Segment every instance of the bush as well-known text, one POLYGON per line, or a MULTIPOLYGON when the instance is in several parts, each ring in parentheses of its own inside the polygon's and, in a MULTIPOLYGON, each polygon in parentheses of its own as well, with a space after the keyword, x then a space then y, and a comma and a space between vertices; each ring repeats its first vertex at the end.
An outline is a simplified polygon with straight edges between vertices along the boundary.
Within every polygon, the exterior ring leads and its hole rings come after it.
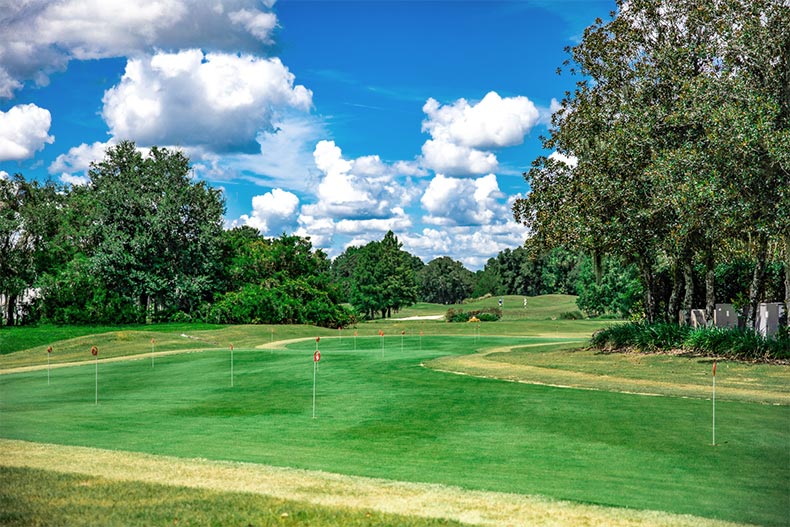
POLYGON ((579 311, 571 311, 569 312, 565 312, 560 314, 559 318, 563 320, 581 320, 584 318, 582 313, 579 311))
POLYGON ((448 322, 467 322, 474 316, 482 322, 490 322, 499 320, 502 316, 502 310, 497 307, 465 312, 462 310, 457 310, 453 308, 448 309, 445 315, 445 320, 448 322))
POLYGON ((691 327, 668 323, 647 324, 642 322, 628 322, 600 330, 592 335, 591 344, 593 348, 609 350, 630 348, 645 352, 666 351, 679 348, 690 352, 711 355, 715 355, 746 360, 778 360, 790 358, 790 332, 785 328, 781 328, 775 337, 767 338, 752 330, 717 328, 713 327, 692 329, 691 327))

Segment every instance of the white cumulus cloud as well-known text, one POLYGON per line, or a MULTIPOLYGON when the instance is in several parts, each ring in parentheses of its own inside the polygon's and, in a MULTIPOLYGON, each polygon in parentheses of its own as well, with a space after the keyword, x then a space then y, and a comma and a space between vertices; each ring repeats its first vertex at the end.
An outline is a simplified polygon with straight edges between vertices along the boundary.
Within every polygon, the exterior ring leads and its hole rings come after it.
POLYGON ((98 162, 104 159, 107 148, 113 145, 112 141, 107 142, 95 142, 91 144, 84 143, 78 146, 70 148, 67 153, 58 155, 48 168, 49 174, 64 173, 70 175, 77 173, 81 173, 86 174, 89 169, 92 162, 98 162))
POLYGON ((270 130, 279 110, 290 108, 308 112, 312 104, 312 92, 301 85, 294 86, 294 75, 276 58, 265 59, 253 56, 217 53, 204 54, 198 48, 174 53, 160 52, 151 57, 129 59, 120 83, 106 92, 103 99, 104 105, 102 114, 114 137, 131 139, 144 144, 173 144, 202 147, 207 150, 220 152, 259 149, 255 139, 260 132, 270 130))
POLYGON ((541 119, 541 113, 528 97, 520 96, 503 98, 491 90, 479 103, 471 104, 464 98, 443 106, 433 98, 429 99, 422 108, 426 116, 421 129, 432 136, 422 147, 423 164, 437 172, 453 175, 470 174, 482 174, 496 170, 498 166, 497 158, 490 150, 513 146, 523 143, 524 137, 541 119))
POLYGON ((422 219, 428 224, 449 226, 458 225, 485 225, 505 221, 510 214, 503 200, 504 194, 500 191, 496 176, 491 174, 475 179, 447 177, 441 174, 437 174, 430 183, 422 197, 421 202, 425 210, 429 214, 422 219))
POLYGON ((54 143, 54 137, 48 134, 51 124, 51 115, 49 111, 34 104, 16 105, 6 112, 0 111, 0 161, 21 160, 33 157, 36 151, 43 149, 46 144, 54 143))
POLYGON ((578 164, 578 158, 572 155, 566 156, 556 151, 551 153, 547 158, 563 163, 571 168, 575 168, 578 164))
POLYGON ((253 209, 250 215, 242 215, 240 221, 249 226, 257 229, 265 235, 277 236, 285 232, 291 232, 296 228, 299 199, 295 194, 278 188, 264 194, 254 196, 252 200, 253 209))
POLYGON ((64 69, 69 61, 138 55, 156 50, 170 50, 200 47, 221 52, 258 52, 262 43, 270 43, 272 34, 277 24, 276 17, 270 10, 273 2, 265 2, 263 8, 257 0, 140 0, 133 2, 118 0, 27 0, 23 2, 3 2, 0 18, 0 97, 10 98, 26 81, 33 80, 39 85, 47 85, 49 73, 64 69))

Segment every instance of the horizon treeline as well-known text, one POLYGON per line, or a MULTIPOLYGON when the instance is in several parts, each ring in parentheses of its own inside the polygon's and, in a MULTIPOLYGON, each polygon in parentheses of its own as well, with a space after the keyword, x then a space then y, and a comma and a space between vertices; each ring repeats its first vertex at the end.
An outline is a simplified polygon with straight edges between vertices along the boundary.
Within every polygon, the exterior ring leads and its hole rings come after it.
MULTIPOLYGON (((451 305, 487 295, 539 295, 555 293, 578 295, 579 309, 592 316, 640 317, 642 292, 637 268, 612 257, 596 263, 587 255, 561 248, 538 254, 521 247, 502 251, 474 273, 446 255, 426 263, 403 249, 394 232, 360 247, 349 247, 332 262, 322 250, 313 248, 310 239, 288 234, 268 239, 249 226, 223 229, 224 203, 220 191, 190 177, 189 161, 183 153, 153 147, 145 158, 130 141, 108 149, 105 159, 91 165, 89 185, 67 187, 27 180, 20 173, 0 182, 0 295, 3 326, 42 322, 64 324, 183 322, 309 324, 331 327, 345 326, 363 318, 385 317, 419 301, 451 305)), ((738 303, 747 294, 754 261, 736 259, 716 266, 717 301, 738 303)), ((782 297, 782 263, 768 262, 766 300, 782 297)), ((664 296, 670 295, 669 267, 663 270, 664 296)), ((694 297, 704 303, 704 290, 698 290, 694 297)), ((706 270, 699 266, 693 271, 700 276, 706 270)))

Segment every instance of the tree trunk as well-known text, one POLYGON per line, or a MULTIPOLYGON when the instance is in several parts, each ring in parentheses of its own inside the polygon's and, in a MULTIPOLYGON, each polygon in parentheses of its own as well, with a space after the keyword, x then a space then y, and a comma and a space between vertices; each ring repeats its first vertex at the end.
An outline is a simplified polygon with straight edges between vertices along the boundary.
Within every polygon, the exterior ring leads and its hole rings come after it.
POLYGON ((641 261, 639 264, 644 290, 644 297, 646 321, 651 324, 656 321, 656 308, 654 291, 655 285, 655 276, 650 262, 641 261))
POLYGON ((672 267, 672 289, 669 300, 667 314, 668 321, 675 323, 679 320, 679 301, 681 293, 682 283, 682 279, 678 262, 675 262, 672 267))
POLYGON ((755 330, 758 304, 760 300, 764 284, 766 271, 766 263, 768 251, 768 240, 766 234, 758 234, 757 245, 756 263, 749 294, 749 302, 747 316, 747 327, 755 330))
POLYGON ((13 326, 15 321, 15 311, 17 295, 10 292, 7 297, 6 306, 6 326, 13 326))
POLYGON ((785 314, 788 328, 790 328, 790 236, 785 237, 785 246, 784 250, 785 256, 784 266, 785 274, 785 314))
POLYGON ((682 308, 683 308, 683 317, 684 325, 690 325, 691 321, 691 311, 693 307, 694 289, 693 272, 691 256, 687 255, 684 255, 683 268, 683 274, 685 289, 682 308))
POLYGON ((715 307, 715 258, 712 248, 709 248, 706 253, 705 257, 706 273, 705 281, 706 285, 706 306, 705 308, 706 326, 712 326, 714 321, 715 307))

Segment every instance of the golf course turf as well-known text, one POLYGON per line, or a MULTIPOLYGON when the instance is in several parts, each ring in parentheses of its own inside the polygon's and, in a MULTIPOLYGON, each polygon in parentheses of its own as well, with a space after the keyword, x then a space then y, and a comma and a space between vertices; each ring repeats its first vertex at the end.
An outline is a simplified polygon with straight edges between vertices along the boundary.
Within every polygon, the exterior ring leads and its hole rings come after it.
POLYGON ((446 484, 471 489, 544 496, 577 502, 662 511, 764 525, 787 525, 790 467, 787 442, 790 413, 788 406, 724 400, 717 404, 717 446, 711 446, 711 403, 704 399, 649 396, 514 383, 436 371, 421 365, 442 356, 467 354, 484 349, 567 342, 566 338, 391 335, 355 339, 347 332, 343 338, 321 338, 316 390, 316 419, 311 419, 314 339, 290 343, 285 350, 235 347, 233 388, 230 384, 230 354, 227 348, 157 357, 155 367, 146 359, 99 364, 99 405, 94 404, 95 363, 51 370, 49 386, 45 370, 0 375, 0 435, 6 438, 173 456, 257 463, 403 481, 446 484))

